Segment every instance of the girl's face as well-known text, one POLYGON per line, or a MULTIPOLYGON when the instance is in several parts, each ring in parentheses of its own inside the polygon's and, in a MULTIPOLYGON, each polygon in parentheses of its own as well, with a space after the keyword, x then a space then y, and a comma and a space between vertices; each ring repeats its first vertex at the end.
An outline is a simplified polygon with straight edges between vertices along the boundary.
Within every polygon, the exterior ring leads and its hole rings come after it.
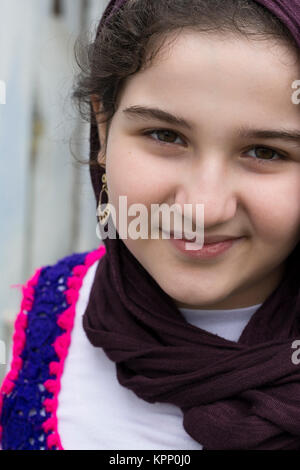
MULTIPOLYGON (((123 240, 127 247, 167 294, 173 298, 177 306, 190 308, 225 309, 245 307, 263 302, 276 287, 282 278, 286 258, 300 241, 300 140, 263 135, 261 130, 300 132, 299 107, 292 102, 292 83, 299 78, 299 67, 293 54, 284 47, 266 41, 256 42, 235 38, 228 39, 191 32, 184 32, 179 35, 176 41, 157 57, 154 64, 128 79, 119 96, 118 109, 112 120, 107 143, 106 170, 110 204, 115 206, 117 214, 116 226, 118 230, 119 196, 127 196, 127 206, 136 203, 144 204, 150 212, 151 204, 192 204, 194 223, 196 215, 196 204, 204 203, 204 236, 228 235, 245 238, 222 255, 208 260, 190 259, 176 249, 168 239, 130 239, 123 240), (185 120, 189 125, 174 124, 150 115, 133 113, 125 110, 132 107, 156 108, 185 120), (144 132, 154 130, 150 136, 144 132)), ((106 134, 106 124, 99 124, 100 139, 103 144, 106 134)))

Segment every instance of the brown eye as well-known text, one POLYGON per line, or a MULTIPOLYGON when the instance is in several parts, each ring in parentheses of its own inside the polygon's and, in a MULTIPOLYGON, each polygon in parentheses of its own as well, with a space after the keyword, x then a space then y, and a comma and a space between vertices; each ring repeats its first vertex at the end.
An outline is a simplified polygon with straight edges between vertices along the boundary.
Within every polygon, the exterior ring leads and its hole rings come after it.
POLYGON ((154 137, 153 140, 154 140, 159 144, 165 145, 166 144, 177 144, 176 139, 179 138, 182 142, 182 140, 178 134, 174 131, 167 129, 154 129, 144 133, 144 135, 150 136, 152 138, 151 136, 156 134, 157 138, 154 137))
POLYGON ((255 149, 256 155, 259 158, 268 159, 266 160, 272 159, 272 158, 276 152, 273 150, 269 148, 262 147, 258 147, 255 149))
MULTIPOLYGON (((157 133, 157 137, 158 135, 163 141, 165 137, 165 141, 169 143, 173 143, 174 137, 175 135, 176 137, 176 133, 168 130, 159 130, 157 133)), ((175 139, 176 141, 176 138, 175 139)))
POLYGON ((252 147, 252 149, 247 152, 248 156, 252 152, 253 152, 252 156, 251 156, 254 161, 258 163, 264 164, 279 162, 287 159, 284 154, 279 153, 273 149, 268 147, 258 146, 254 146, 256 147, 252 147))

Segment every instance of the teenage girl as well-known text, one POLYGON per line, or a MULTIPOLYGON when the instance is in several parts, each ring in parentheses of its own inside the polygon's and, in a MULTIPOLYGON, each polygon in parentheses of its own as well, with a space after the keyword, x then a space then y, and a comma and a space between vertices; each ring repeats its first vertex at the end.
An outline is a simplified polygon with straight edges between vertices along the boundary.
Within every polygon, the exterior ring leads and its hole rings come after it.
POLYGON ((293 84, 299 77, 300 1, 240 0, 111 0, 100 22, 94 41, 88 47, 73 95, 83 111, 85 103, 91 120, 90 169, 103 241, 97 250, 67 256, 52 266, 40 267, 24 287, 21 310, 16 319, 12 360, 1 390, 2 449, 244 449, 300 449, 300 367, 297 352, 299 333, 300 151, 300 130, 299 109, 293 98, 293 84), (204 246, 189 251, 185 239, 121 238, 119 196, 127 197, 127 207, 139 202, 150 213, 151 204, 191 205, 190 221, 196 226, 196 204, 204 205, 204 246), (104 238, 111 207, 116 209, 117 238, 104 238))

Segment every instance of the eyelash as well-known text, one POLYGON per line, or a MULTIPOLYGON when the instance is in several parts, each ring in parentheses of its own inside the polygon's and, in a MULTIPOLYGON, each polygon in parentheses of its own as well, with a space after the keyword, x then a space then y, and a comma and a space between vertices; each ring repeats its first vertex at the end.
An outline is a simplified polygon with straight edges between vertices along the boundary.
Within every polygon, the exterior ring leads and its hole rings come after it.
MULTIPOLYGON (((255 145, 251 147, 246 151, 253 149, 255 150, 260 148, 267 149, 271 150, 281 158, 269 160, 267 160, 251 157, 252 159, 257 161, 258 164, 268 164, 276 162, 281 161, 287 160, 287 157, 274 149, 270 147, 263 145, 255 145)), ((150 130, 144 132, 143 135, 148 136, 152 136, 150 135, 156 133, 161 132, 170 132, 179 137, 183 140, 180 135, 176 132, 170 129, 158 128, 150 130)), ((178 145, 173 143, 168 142, 164 143, 156 139, 151 139, 153 140, 159 145, 165 146, 172 145, 178 145)))

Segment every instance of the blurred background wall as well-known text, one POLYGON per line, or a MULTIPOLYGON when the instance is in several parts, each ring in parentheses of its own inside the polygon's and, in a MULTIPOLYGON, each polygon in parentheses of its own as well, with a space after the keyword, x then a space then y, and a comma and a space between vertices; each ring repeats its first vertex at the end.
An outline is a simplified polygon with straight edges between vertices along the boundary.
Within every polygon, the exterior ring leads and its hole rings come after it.
POLYGON ((75 76, 78 71, 74 53, 74 43, 81 33, 93 34, 109 0, 0 0, 1 27, 0 33, 0 226, 0 385, 8 366, 14 320, 19 310, 22 296, 21 290, 11 286, 17 284, 22 284, 30 278, 39 267, 54 263, 59 259, 70 254, 95 249, 101 242, 96 235, 96 209, 88 168, 77 163, 72 153, 84 160, 88 160, 89 144, 89 126, 82 121, 70 97, 75 76))

